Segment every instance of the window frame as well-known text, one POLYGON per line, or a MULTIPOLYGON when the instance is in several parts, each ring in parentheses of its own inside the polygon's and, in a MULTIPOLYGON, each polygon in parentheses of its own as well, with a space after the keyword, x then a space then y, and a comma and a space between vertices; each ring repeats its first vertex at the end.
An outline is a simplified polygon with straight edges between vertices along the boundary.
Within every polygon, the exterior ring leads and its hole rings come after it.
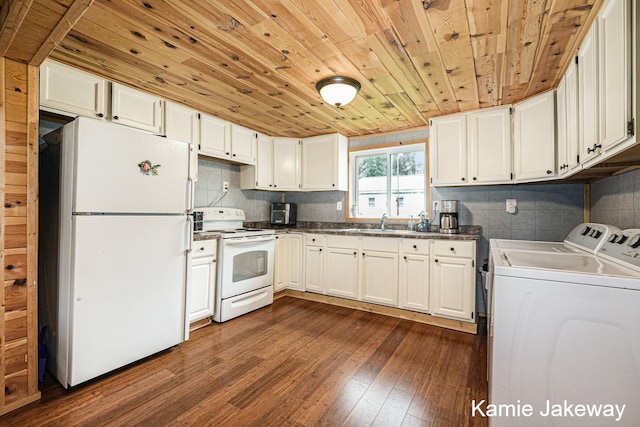
MULTIPOLYGON (((425 157, 424 161, 425 175, 424 183, 425 195, 425 211, 429 212, 431 196, 429 158, 429 142, 428 138, 420 138, 422 139, 385 144, 356 147, 348 149, 348 176, 349 184, 346 196, 346 220, 349 222, 375 222, 380 220, 379 216, 375 218, 369 217, 356 217, 352 216, 352 207, 356 198, 355 195, 355 180, 354 165, 352 165, 352 160, 357 153, 363 151, 370 151, 373 155, 378 149, 380 152, 389 151, 393 151, 393 148, 404 148, 411 145, 418 144, 423 144, 425 157)), ((405 222, 410 218, 406 217, 393 217, 388 219, 388 222, 405 222)), ((409 147, 406 151, 410 151, 409 147)))

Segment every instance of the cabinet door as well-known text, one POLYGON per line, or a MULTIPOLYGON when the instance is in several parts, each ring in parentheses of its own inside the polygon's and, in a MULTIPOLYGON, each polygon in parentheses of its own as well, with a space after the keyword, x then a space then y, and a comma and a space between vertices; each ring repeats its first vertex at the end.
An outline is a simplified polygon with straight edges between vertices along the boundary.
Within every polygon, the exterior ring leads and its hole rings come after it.
POLYGON ((165 104, 165 134, 168 139, 180 141, 197 145, 199 140, 199 116, 197 111, 179 104, 167 101, 165 104))
POLYGON ((256 188, 261 189, 273 189, 273 173, 274 175, 273 165, 274 153, 273 138, 263 134, 258 134, 257 145, 257 156, 255 168, 255 172, 256 188))
POLYGON ((162 99, 156 96, 112 82, 112 111, 111 117, 114 122, 154 133, 159 135, 163 133, 162 99))
POLYGON ((578 82, 579 86, 578 90, 579 104, 578 108, 579 122, 580 159, 583 163, 598 154, 599 136, 598 124, 599 120, 598 107, 598 59, 597 38, 598 28, 597 21, 595 21, 587 34, 578 52, 578 82))
POLYGON ((467 182, 467 122, 465 113, 431 119, 430 131, 430 152, 431 184, 436 185, 463 184, 467 182))
POLYGON ((301 168, 301 152, 300 154, 301 141, 296 138, 281 138, 277 137, 273 139, 273 187, 279 190, 300 190, 301 168))
POLYGON ((628 138, 627 131, 627 125, 631 120, 631 65, 630 36, 630 9, 628 0, 609 0, 603 5, 598 17, 598 28, 600 77, 599 94, 600 143, 603 150, 612 147, 628 138))
POLYGON ((323 247, 315 246, 305 246, 305 263, 304 267, 305 275, 305 279, 304 287, 305 291, 315 292, 325 294, 324 268, 325 252, 323 251, 323 247))
POLYGON ((361 300, 388 305, 398 306, 398 252, 363 251, 362 255, 361 292, 361 300))
POLYGON ((326 293, 331 295, 356 299, 358 296, 358 252, 357 248, 352 249, 327 247, 325 279, 326 285, 326 293))
POLYGON ((346 191, 347 187, 347 166, 346 162, 347 152, 347 141, 344 136, 336 134, 332 134, 302 139, 302 145, 301 156, 302 160, 301 171, 301 185, 303 190, 317 191, 328 190, 341 190, 346 191))
POLYGON ((511 108, 508 106, 483 110, 468 114, 467 119, 468 153, 468 178, 471 183, 483 184, 490 183, 501 183, 510 182, 512 178, 511 108))
POLYGON ((287 288, 302 291, 303 289, 303 283, 302 279, 304 263, 302 258, 303 252, 303 236, 300 234, 289 234, 289 271, 287 288))
POLYGON ((429 270, 430 257, 427 255, 404 254, 399 263, 400 276, 399 291, 399 303, 402 308, 427 312, 430 310, 429 301, 429 270))
POLYGON ((555 100, 553 91, 549 91, 514 105, 515 110, 514 121, 514 164, 515 180, 521 182, 555 177, 556 151, 555 126, 555 100))
POLYGON ((562 176, 566 175, 573 171, 579 164, 578 112, 577 77, 577 66, 573 62, 567 70, 565 75, 556 89, 558 146, 557 151, 557 167, 558 173, 562 176))
POLYGON ((230 134, 230 123, 210 115, 200 114, 200 139, 199 150, 200 154, 221 158, 229 159, 231 157, 230 134))
POLYGON ((274 271, 274 292, 276 292, 285 289, 287 285, 287 274, 289 270, 290 252, 289 240, 287 234, 277 235, 275 240, 274 271))
POLYGON ((232 160, 246 164, 255 164, 256 160, 256 150, 257 134, 256 132, 244 127, 231 124, 231 158, 232 160))
POLYGON ((214 300, 215 282, 216 274, 214 257, 202 257, 200 258, 193 258, 192 262, 191 283, 191 288, 189 294, 189 322, 199 320, 208 316, 212 316, 214 312, 214 300))
POLYGON ((475 290, 473 263, 471 259, 447 257, 435 256, 432 266, 431 295, 431 311, 433 315, 437 315, 456 318, 466 320, 472 320, 473 316, 475 300, 474 296, 475 290))
POLYGON ((106 98, 107 80, 47 59, 40 68, 40 80, 39 85, 40 109, 73 116, 77 115, 102 119, 106 118, 106 98))

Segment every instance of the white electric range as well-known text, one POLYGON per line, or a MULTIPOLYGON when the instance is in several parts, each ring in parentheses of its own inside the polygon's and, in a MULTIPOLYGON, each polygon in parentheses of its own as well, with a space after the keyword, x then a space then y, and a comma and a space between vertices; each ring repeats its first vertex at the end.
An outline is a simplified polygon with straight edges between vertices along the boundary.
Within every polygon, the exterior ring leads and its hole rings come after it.
POLYGON ((600 224, 582 224, 572 231, 564 242, 490 241, 490 276, 492 300, 489 324, 489 404, 512 408, 530 405, 533 411, 530 416, 509 413, 489 418, 490 425, 602 425, 612 423, 619 425, 639 425, 640 414, 640 230, 623 230, 600 224), (591 405, 591 409, 608 405, 626 405, 617 422, 603 415, 576 417, 572 410, 577 405, 591 405), (566 405, 573 405, 567 413, 566 405))
POLYGON ((240 209, 221 207, 203 207, 194 209, 195 227, 194 235, 215 235, 218 239, 218 263, 213 320, 217 322, 224 322, 273 303, 273 285, 275 238, 275 230, 269 229, 245 228, 243 224, 245 217, 244 211, 240 209))

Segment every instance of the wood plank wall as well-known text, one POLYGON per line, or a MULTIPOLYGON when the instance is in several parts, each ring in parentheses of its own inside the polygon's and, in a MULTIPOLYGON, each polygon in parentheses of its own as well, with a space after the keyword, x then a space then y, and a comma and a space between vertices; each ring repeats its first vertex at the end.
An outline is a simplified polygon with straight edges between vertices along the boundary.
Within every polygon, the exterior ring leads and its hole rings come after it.
POLYGON ((5 393, 0 396, 0 414, 5 413, 41 397, 38 388, 38 357, 37 286, 38 170, 38 68, 4 58, 0 62, 0 77, 3 83, 0 95, 0 187, 4 207, 0 214, 0 257, 2 261, 2 282, 4 286, 0 307, 0 373, 5 393))

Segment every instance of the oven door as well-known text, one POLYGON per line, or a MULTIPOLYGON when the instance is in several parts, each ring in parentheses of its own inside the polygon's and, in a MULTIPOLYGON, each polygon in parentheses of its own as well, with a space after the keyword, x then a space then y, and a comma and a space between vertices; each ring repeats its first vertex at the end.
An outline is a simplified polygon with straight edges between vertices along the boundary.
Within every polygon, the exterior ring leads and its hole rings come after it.
POLYGON ((269 286, 273 286, 274 258, 275 235, 262 235, 223 239, 221 246, 221 257, 222 262, 220 274, 220 298, 224 299, 269 286))

